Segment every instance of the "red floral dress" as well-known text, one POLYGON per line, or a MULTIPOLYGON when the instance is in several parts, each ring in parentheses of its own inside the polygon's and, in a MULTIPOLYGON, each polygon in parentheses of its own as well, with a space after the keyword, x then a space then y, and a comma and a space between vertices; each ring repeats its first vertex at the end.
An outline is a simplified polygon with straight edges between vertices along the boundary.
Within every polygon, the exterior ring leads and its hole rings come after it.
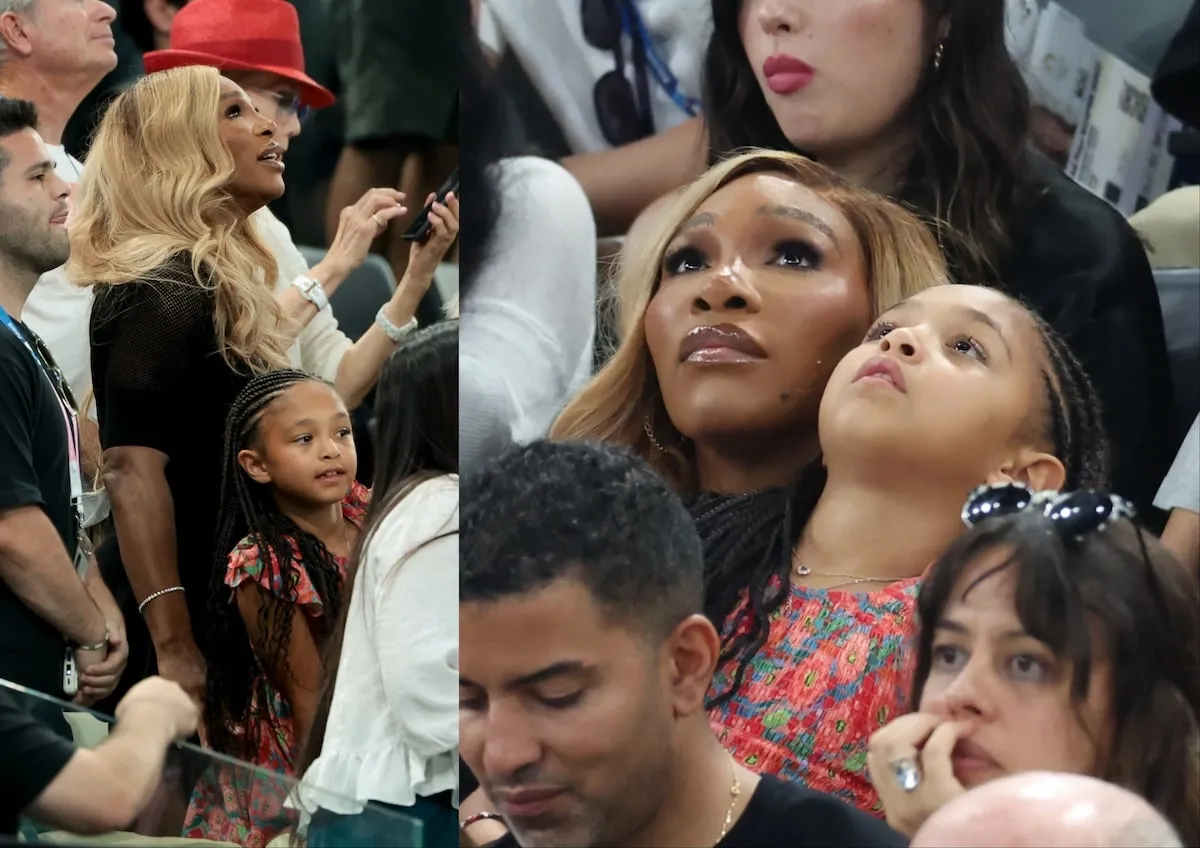
MULTIPOLYGON (((283 806, 292 785, 286 780, 274 782, 249 771, 223 767, 205 772, 193 791, 182 836, 237 844, 246 848, 260 848, 284 830, 295 824, 294 814, 283 806)), ((229 555, 225 583, 232 591, 246 581, 252 581, 277 597, 286 597, 289 584, 293 582, 297 606, 308 619, 315 620, 323 615, 323 604, 306 572, 294 564, 299 552, 291 563, 292 574, 285 578, 274 555, 266 564, 253 537, 247 536, 229 555)), ((292 775, 296 742, 290 708, 283 694, 275 688, 264 675, 253 682, 251 710, 261 711, 264 699, 273 722, 264 719, 258 726, 252 765, 288 777, 292 775)), ((343 516, 360 527, 365 517, 370 495, 369 490, 355 481, 343 504, 343 516)), ((339 556, 336 560, 344 580, 348 560, 339 556)))
MULTIPOLYGON (((840 798, 864 810, 882 816, 882 806, 867 774, 866 753, 869 736, 904 711, 913 672, 911 642, 916 633, 917 579, 907 579, 868 593, 793 587, 785 603, 771 616, 768 640, 751 660, 736 695, 710 712, 710 722, 724 746, 750 770, 776 776, 840 798)), ((710 695, 727 690, 737 664, 731 661, 718 669, 710 695)))

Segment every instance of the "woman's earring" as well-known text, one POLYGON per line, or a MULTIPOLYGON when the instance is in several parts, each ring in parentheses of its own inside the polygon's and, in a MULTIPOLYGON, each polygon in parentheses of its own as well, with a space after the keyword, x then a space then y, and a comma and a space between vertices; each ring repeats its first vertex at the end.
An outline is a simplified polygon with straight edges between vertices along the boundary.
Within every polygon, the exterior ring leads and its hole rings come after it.
POLYGON ((939 42, 935 49, 933 60, 933 67, 935 71, 939 70, 941 65, 944 52, 944 42, 939 42))

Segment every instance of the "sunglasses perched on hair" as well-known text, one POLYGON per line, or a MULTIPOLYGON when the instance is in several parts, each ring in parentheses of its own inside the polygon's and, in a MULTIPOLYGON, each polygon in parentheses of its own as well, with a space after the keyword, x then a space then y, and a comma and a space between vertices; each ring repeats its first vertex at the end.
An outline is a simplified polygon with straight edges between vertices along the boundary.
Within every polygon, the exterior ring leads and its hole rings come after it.
POLYGON ((1088 533, 1102 531, 1113 522, 1124 518, 1133 519, 1136 514, 1132 504, 1116 495, 1090 490, 1082 490, 1071 492, 1036 492, 1019 482, 980 486, 971 493, 962 510, 961 519, 969 528, 987 519, 1020 513, 1029 510, 1041 513, 1065 536, 1079 538, 1088 533))
POLYGON ((605 139, 615 147, 627 144, 652 134, 654 128, 651 114, 646 52, 639 28, 634 25, 633 18, 637 13, 630 0, 581 0, 582 29, 585 40, 590 46, 613 54, 615 67, 600 77, 593 89, 593 101, 598 122, 605 139), (625 74, 625 61, 622 48, 622 38, 627 32, 631 37, 636 90, 625 74))
POLYGON ((270 99, 275 103, 278 114, 289 117, 295 116, 302 125, 311 113, 311 107, 304 103, 299 95, 293 92, 275 91, 267 89, 248 87, 246 91, 252 91, 270 99))

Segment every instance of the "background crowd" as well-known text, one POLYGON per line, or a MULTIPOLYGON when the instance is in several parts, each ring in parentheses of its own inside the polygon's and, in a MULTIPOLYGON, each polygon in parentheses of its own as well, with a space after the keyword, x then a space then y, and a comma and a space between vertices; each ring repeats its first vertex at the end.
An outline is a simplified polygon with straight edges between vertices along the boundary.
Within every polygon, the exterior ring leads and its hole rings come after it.
POLYGON ((404 822, 403 840, 440 844, 455 841, 457 577, 457 235, 457 12, 416 1, 399 19, 390 4, 223 0, 110 4, 96 0, 10 0, 0 4, 0 353, 3 357, 0 416, 0 723, 4 804, 0 837, 39 840, 48 830, 249 846, 301 837, 312 845, 377 844, 404 822), (188 739, 227 759, 172 747, 188 739))
POLYGON ((1155 46, 1114 47, 1079 3, 1015 0, 0 0, 0 822, 0 839, 224 844, 580 846, 1200 845, 1200 167, 1197 162, 1200 3, 1163 0, 1155 46))
POLYGON ((1200 189, 1195 188, 1195 106, 1178 87, 1195 76, 1200 5, 1158 3, 1151 17, 1096 24, 1095 4, 1021 2, 809 2, 805 0, 650 0, 528 3, 480 0, 465 40, 462 104, 477 126, 461 146, 463 178, 484 190, 464 216, 461 381, 464 469, 460 620, 463 841, 521 846, 850 844, 1167 845, 1200 841, 1200 487, 1197 362, 1200 351, 1200 189), (1163 150, 1117 142, 1100 104, 1109 101, 1163 150), (1079 97, 1070 133, 1050 131, 1048 85, 1079 97), (1116 151, 1126 172, 1095 178, 1116 151), (1119 30, 1155 38, 1113 45, 1119 30))

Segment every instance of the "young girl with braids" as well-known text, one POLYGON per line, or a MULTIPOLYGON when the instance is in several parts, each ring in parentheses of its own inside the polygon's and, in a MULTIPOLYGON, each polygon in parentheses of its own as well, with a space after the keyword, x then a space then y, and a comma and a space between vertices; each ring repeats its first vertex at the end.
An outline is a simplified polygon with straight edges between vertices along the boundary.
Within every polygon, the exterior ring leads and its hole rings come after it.
MULTIPOLYGON (((208 622, 209 647, 205 718, 211 745, 216 750, 275 773, 292 774, 298 745, 312 725, 322 678, 320 654, 343 608, 343 580, 367 509, 368 491, 355 481, 357 461, 349 413, 334 389, 317 377, 289 369, 258 376, 237 396, 227 419, 218 541, 208 622)), ((253 780, 248 773, 214 769, 207 773, 194 792, 184 836, 236 843, 251 848, 263 845, 291 822, 283 807, 286 789, 269 781, 253 780)))
POLYGON ((1083 370, 1060 338, 1032 313, 996 290, 970 286, 933 287, 890 309, 833 371, 821 403, 819 426, 823 456, 788 486, 739 496, 701 495, 692 506, 706 549, 707 613, 723 626, 722 661, 711 690, 710 718, 723 743, 746 765, 829 792, 879 815, 882 810, 866 769, 867 738, 903 710, 911 676, 910 649, 919 578, 961 532, 961 504, 972 489, 985 482, 1018 481, 1037 489, 1105 487, 1107 455, 1096 399, 1083 370))

